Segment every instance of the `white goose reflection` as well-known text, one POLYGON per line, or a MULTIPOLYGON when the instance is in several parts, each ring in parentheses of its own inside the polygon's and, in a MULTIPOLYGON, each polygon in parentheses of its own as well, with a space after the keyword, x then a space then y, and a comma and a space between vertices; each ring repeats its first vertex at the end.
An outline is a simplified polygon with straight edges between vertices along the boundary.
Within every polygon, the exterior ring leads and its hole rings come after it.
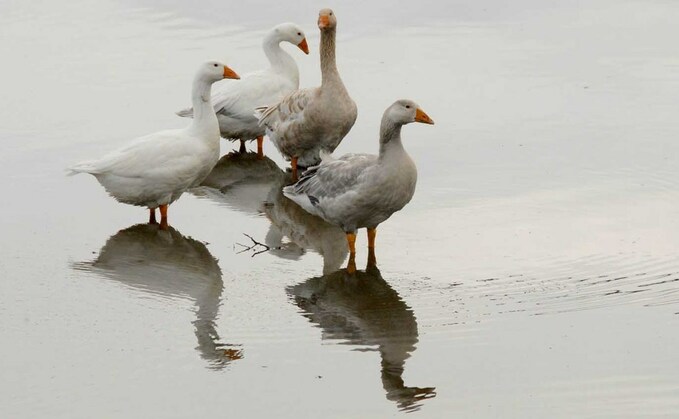
POLYGON ((254 152, 247 152, 243 153, 233 152, 221 157, 211 172, 202 183, 200 187, 196 188, 191 191, 196 196, 209 199, 235 210, 249 214, 261 214, 261 207, 271 188, 271 184, 285 177, 285 173, 277 166, 275 162, 266 156, 260 157, 254 152))
POLYGON ((436 396, 435 387, 409 387, 404 384, 403 377, 405 361, 416 348, 418 340, 417 321, 412 311, 382 277, 380 271, 374 266, 368 266, 365 271, 357 271, 351 274, 345 269, 320 277, 311 278, 303 283, 286 288, 287 293, 304 312, 304 316, 322 329, 322 340, 338 340, 353 345, 376 347, 381 357, 381 377, 387 399, 395 401, 401 410, 410 411, 419 409, 423 400, 436 396))
POLYGON ((240 345, 222 344, 216 329, 215 321, 218 315, 223 287, 222 274, 216 259, 212 256, 204 244, 191 238, 184 236, 171 226, 168 230, 160 230, 157 225, 145 224, 138 224, 122 230, 110 237, 94 261, 74 263, 74 269, 89 271, 119 282, 136 290, 160 296, 186 298, 195 302, 196 320, 192 321, 198 342, 197 350, 213 369, 222 369, 230 362, 242 358, 243 354, 240 345))
POLYGON ((340 228, 329 224, 320 218, 308 213, 282 194, 282 188, 291 181, 290 174, 283 171, 271 159, 258 157, 256 153, 230 153, 221 159, 204 182, 202 187, 194 191, 196 195, 210 199, 242 212, 254 214, 263 214, 272 222, 263 243, 270 247, 268 252, 280 258, 298 260, 309 248, 321 255, 324 261, 323 273, 329 273, 338 270, 348 254, 345 235, 340 228))

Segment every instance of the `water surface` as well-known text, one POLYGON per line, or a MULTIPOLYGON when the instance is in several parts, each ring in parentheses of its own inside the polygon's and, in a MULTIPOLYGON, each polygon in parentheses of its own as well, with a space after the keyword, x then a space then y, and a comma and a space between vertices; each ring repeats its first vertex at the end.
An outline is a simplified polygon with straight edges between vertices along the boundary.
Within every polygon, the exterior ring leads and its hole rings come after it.
POLYGON ((415 99, 437 123, 404 127, 404 144, 419 167, 418 189, 412 203, 378 229, 377 267, 368 265, 364 232, 359 238, 358 274, 347 275, 343 232, 307 214, 279 194, 288 177, 279 154, 265 141, 266 160, 232 153, 232 144, 222 143, 222 159, 204 185, 172 205, 169 232, 145 225, 146 212, 113 202, 91 176, 64 177, 65 166, 97 156, 136 136, 187 123, 173 114, 188 104, 191 75, 200 62, 217 57, 242 74, 265 65, 259 43, 267 27, 291 20, 305 27, 312 52, 308 57, 286 45, 299 64, 303 87, 319 83, 317 5, 306 1, 288 7, 263 1, 232 8, 228 3, 136 2, 0 3, 0 53, 5 64, 0 82, 0 175, 4 198, 0 211, 0 334, 0 417, 188 417, 229 414, 238 417, 384 417, 408 415, 427 417, 678 417, 679 369, 676 358, 679 305, 679 214, 676 105, 679 94, 679 7, 671 2, 495 2, 345 3, 333 5, 339 20, 338 60, 345 83, 360 108, 358 122, 336 152, 376 152, 379 117, 398 98, 415 99))

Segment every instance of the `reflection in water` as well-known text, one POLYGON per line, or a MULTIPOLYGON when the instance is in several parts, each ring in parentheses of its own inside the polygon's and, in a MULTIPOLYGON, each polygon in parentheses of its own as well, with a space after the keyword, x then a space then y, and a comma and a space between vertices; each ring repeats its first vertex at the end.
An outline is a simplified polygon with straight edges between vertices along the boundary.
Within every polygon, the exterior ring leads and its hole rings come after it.
POLYGON ((261 206, 269 191, 272 183, 285 176, 285 172, 280 169, 273 160, 267 157, 259 158, 255 152, 249 152, 243 153, 233 152, 223 156, 203 182, 199 188, 195 188, 192 193, 200 197, 204 197, 244 213, 255 214, 261 213, 261 206))
POLYGON ((348 254, 345 235, 341 228, 331 225, 319 217, 310 214, 282 194, 282 188, 288 184, 291 179, 287 176, 273 183, 264 206, 264 210, 271 223, 266 239, 266 244, 274 248, 281 248, 283 236, 287 236, 291 242, 304 249, 309 248, 321 255, 323 259, 323 273, 327 274, 338 270, 348 254))
POLYGON ((138 290, 160 296, 187 298, 195 302, 196 308, 196 319, 193 323, 198 341, 197 349, 203 359, 207 360, 213 369, 221 369, 234 360, 240 359, 243 355, 239 345, 228 345, 221 343, 215 327, 215 321, 218 315, 223 284, 220 267, 203 243, 184 236, 171 226, 168 230, 160 230, 157 225, 139 224, 120 231, 109 238, 94 261, 75 264, 74 269, 94 272, 138 290))
POLYGON ((233 152, 222 157, 200 188, 193 191, 196 195, 208 198, 242 212, 254 214, 265 214, 272 224, 263 242, 269 247, 269 253, 281 258, 295 260, 299 259, 308 248, 322 255, 324 262, 323 273, 329 273, 338 269, 348 254, 345 235, 340 228, 329 224, 320 218, 308 213, 282 194, 282 188, 291 182, 290 175, 282 170, 269 157, 259 158, 255 152, 239 153, 233 152))
POLYGON ((287 292, 304 312, 304 316, 321 327, 323 332, 322 339, 339 340, 352 345, 376 346, 381 356, 381 379, 388 399, 395 401, 402 410, 410 411, 419 409, 422 400, 434 397, 436 393, 434 387, 407 387, 402 379, 405 361, 416 348, 418 340, 417 322, 412 311, 382 277, 378 269, 370 266, 364 271, 360 271, 350 274, 344 269, 325 276, 312 278, 303 283, 287 288, 287 292))

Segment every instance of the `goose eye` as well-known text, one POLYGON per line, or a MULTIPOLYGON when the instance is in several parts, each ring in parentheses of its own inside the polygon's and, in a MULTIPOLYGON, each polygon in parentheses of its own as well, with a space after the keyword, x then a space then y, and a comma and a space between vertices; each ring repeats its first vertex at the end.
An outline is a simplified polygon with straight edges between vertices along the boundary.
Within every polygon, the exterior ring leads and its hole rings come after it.
POLYGON ((406 109, 410 109, 411 108, 410 105, 406 105, 406 109))
POLYGON ((301 36, 301 33, 299 32, 296 34, 299 36, 301 36))
POLYGON ((215 63, 214 65, 213 63, 214 67, 218 67, 218 64, 215 63))

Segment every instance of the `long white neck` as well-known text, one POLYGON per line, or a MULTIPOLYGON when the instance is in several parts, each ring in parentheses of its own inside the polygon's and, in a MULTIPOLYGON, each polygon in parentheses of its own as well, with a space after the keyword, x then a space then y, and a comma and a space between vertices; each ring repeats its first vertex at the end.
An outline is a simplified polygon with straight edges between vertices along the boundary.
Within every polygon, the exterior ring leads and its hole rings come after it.
POLYGON ((194 113, 191 128, 202 130, 209 130, 218 129, 218 121, 213 107, 211 103, 211 88, 212 84, 210 81, 206 80, 199 74, 194 79, 192 87, 192 102, 194 113))
POLYGON ((270 63, 272 70, 287 77, 299 87, 299 71, 296 63, 292 57, 279 46, 281 41, 272 30, 263 40, 263 49, 266 56, 270 63))

